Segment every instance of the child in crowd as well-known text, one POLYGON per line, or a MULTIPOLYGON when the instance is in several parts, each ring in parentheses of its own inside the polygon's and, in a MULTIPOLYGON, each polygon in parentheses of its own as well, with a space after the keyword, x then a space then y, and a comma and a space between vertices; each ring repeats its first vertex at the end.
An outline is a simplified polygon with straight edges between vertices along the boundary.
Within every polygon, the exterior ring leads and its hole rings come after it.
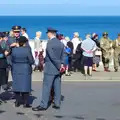
POLYGON ((65 48, 65 70, 66 68, 65 73, 66 76, 70 76, 70 73, 68 72, 69 66, 69 56, 71 52, 71 50, 67 45, 65 48))

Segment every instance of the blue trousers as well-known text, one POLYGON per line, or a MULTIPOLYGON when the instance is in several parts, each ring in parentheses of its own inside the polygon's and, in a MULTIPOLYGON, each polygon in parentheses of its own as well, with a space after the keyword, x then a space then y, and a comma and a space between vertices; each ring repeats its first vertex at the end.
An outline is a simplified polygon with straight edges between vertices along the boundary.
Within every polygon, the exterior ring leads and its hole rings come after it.
POLYGON ((54 88, 54 102, 56 106, 60 106, 61 100, 61 79, 60 75, 54 75, 44 74, 43 85, 42 95, 42 99, 40 105, 41 107, 46 108, 48 107, 48 104, 50 96, 52 85, 54 88))

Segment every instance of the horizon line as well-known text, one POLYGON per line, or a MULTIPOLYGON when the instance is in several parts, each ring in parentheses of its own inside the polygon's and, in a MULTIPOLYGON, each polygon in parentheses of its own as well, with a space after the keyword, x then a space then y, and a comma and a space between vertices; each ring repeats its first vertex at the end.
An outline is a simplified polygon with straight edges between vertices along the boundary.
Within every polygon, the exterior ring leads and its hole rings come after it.
POLYGON ((120 17, 120 15, 0 15, 0 17, 6 17, 4 16, 8 17, 7 16, 20 17, 24 16, 25 18, 25 16, 28 17, 33 17, 31 16, 36 17, 49 17, 47 16, 52 17, 74 17, 72 16, 77 17, 120 17))

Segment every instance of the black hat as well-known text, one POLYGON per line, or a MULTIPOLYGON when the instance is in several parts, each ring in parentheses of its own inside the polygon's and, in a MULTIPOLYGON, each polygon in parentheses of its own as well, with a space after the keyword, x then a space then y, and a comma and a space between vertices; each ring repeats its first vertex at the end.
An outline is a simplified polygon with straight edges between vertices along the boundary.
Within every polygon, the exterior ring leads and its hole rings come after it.
POLYGON ((118 36, 120 36, 120 33, 118 33, 118 36))
POLYGON ((21 26, 13 26, 12 29, 14 32, 20 32, 21 28, 21 26))
POLYGON ((46 33, 50 32, 53 33, 57 33, 58 31, 57 30, 52 28, 48 28, 46 33))
POLYGON ((7 32, 3 32, 4 36, 7 37, 9 36, 9 31, 5 31, 7 32))
POLYGON ((2 38, 6 36, 2 33, 4 32, 0 32, 0 38, 2 38))
POLYGON ((19 41, 19 43, 26 43, 28 40, 26 37, 22 36, 20 36, 19 41))

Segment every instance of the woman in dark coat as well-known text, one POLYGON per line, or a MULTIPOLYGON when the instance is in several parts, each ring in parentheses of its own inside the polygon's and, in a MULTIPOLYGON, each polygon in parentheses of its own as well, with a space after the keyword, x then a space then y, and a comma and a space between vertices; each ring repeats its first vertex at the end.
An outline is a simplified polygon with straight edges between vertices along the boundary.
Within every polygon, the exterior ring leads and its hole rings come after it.
POLYGON ((96 67, 100 66, 99 65, 100 59, 100 55, 96 54, 97 51, 101 51, 100 48, 100 43, 98 39, 98 35, 95 33, 94 34, 93 32, 92 39, 96 44, 97 48, 95 52, 94 51, 93 62, 93 71, 96 71, 96 67))
MULTIPOLYGON (((6 56, 5 58, 5 53, 0 45, 0 88, 1 90, 1 86, 6 84, 7 75, 6 75, 7 61, 6 56)), ((0 99, 0 105, 2 101, 0 99)))
POLYGON ((27 45, 26 47, 27 38, 26 38, 22 36, 21 38, 20 36, 19 43, 18 42, 19 46, 20 47, 16 47, 12 49, 11 57, 12 63, 12 69, 13 85, 13 90, 15 93, 16 99, 15 106, 18 107, 20 106, 20 99, 22 95, 22 99, 24 102, 24 107, 30 107, 28 103, 28 100, 29 94, 31 91, 31 80, 32 68, 32 64, 34 64, 34 61, 31 50, 27 45))

